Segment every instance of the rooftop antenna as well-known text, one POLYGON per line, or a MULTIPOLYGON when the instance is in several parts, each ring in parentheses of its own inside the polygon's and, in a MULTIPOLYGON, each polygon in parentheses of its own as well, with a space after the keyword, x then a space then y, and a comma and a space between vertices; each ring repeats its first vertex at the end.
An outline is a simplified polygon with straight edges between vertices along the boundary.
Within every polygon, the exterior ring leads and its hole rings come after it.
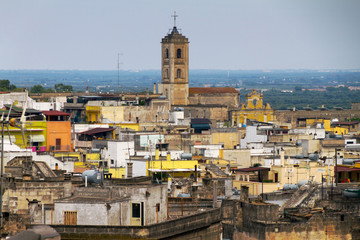
POLYGON ((120 62, 120 55, 122 56, 123 54, 122 53, 118 53, 118 59, 117 64, 118 76, 117 74, 118 82, 118 91, 120 94, 120 64, 122 64, 122 62, 120 62))

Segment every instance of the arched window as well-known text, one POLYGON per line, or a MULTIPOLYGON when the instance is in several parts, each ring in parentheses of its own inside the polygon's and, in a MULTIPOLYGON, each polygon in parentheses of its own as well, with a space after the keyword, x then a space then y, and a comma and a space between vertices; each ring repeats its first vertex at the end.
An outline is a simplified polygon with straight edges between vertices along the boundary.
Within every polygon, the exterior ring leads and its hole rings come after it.
POLYGON ((167 48, 165 51, 165 58, 169 58, 169 50, 167 48))
POLYGON ((177 58, 181 58, 182 57, 182 53, 181 49, 177 49, 177 58))
POLYGON ((181 78, 181 69, 177 69, 177 78, 181 78))

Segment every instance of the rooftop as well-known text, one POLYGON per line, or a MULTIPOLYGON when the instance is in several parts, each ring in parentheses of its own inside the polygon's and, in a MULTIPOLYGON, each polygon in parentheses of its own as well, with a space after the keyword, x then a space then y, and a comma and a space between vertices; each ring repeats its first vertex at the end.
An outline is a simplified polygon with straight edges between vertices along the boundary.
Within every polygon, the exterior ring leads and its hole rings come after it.
POLYGON ((208 94, 225 93, 239 93, 232 87, 216 87, 208 88, 192 87, 194 88, 189 88, 189 94, 208 94))

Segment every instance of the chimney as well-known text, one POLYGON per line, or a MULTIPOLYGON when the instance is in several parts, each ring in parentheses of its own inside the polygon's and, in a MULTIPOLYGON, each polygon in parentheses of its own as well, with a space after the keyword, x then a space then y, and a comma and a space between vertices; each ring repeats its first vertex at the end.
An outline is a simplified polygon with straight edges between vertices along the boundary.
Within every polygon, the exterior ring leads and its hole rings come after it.
POLYGON ((157 85, 158 84, 154 83, 153 88, 153 93, 156 94, 157 94, 157 85))
POLYGON ((248 202, 249 196, 249 187, 247 186, 241 186, 241 200, 247 202, 248 202))
POLYGON ((285 164, 285 153, 282 149, 280 152, 281 166, 284 166, 285 164))

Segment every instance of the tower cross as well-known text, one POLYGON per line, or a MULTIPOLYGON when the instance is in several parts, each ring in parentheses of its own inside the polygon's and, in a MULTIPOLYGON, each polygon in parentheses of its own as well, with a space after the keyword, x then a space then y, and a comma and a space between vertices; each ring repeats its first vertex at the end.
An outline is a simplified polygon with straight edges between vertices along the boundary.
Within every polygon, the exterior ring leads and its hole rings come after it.
POLYGON ((172 15, 170 16, 174 18, 174 27, 176 27, 176 19, 178 16, 176 13, 176 11, 174 11, 174 15, 172 15))

